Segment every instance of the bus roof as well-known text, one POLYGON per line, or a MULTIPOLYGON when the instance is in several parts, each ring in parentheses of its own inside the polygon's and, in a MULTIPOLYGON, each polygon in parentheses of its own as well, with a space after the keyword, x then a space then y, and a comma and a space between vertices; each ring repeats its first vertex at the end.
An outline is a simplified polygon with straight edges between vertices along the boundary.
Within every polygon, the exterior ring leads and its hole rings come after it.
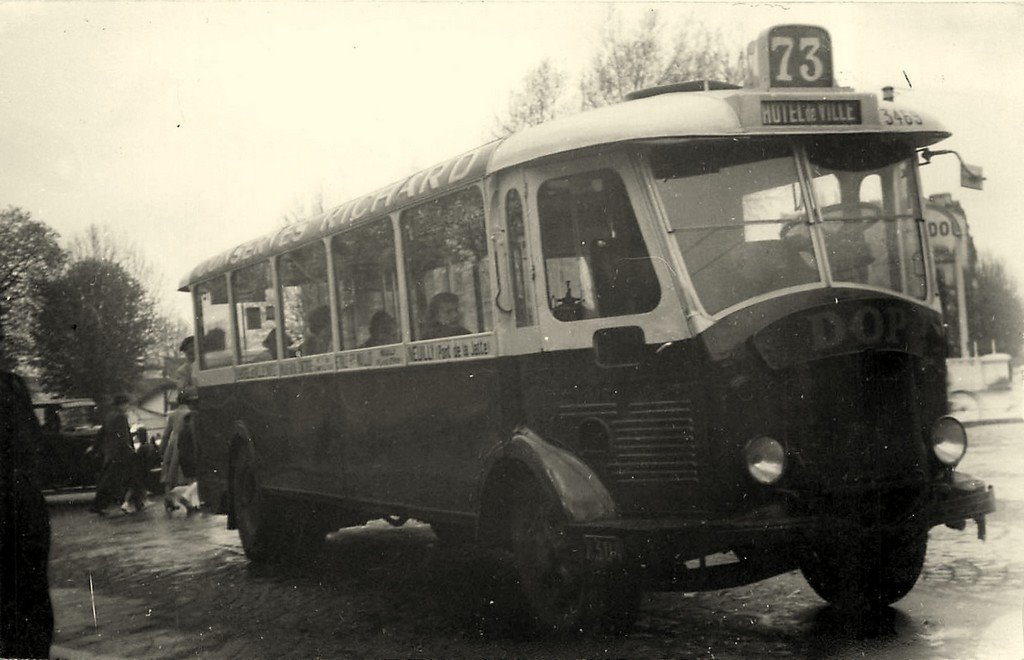
POLYGON ((352 200, 298 224, 288 226, 221 253, 199 264, 180 283, 180 291, 187 291, 190 285, 323 237, 417 201, 428 199, 493 173, 539 159, 598 146, 667 138, 755 136, 759 135, 878 134, 901 136, 915 147, 929 146, 950 134, 927 114, 878 99, 875 95, 833 88, 825 90, 766 91, 761 89, 720 89, 713 91, 672 91, 652 94, 537 125, 442 162, 374 192, 352 200))

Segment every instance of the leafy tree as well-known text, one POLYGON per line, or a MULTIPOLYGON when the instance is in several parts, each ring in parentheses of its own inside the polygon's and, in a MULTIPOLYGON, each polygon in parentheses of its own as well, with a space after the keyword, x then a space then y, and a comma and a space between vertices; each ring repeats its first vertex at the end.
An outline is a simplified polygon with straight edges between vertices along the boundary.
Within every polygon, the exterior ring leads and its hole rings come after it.
POLYGON ((37 324, 33 334, 39 353, 35 363, 39 370, 41 383, 47 389, 59 395, 85 395, 102 402, 115 392, 129 390, 141 376, 144 355, 153 332, 153 305, 140 282, 117 263, 101 259, 85 259, 73 263, 62 275, 41 285, 39 289, 40 307, 36 316, 37 324))
POLYGON ((13 206, 0 212, 0 368, 10 370, 32 354, 32 322, 36 306, 36 289, 39 282, 60 269, 65 260, 65 254, 57 242, 58 235, 45 224, 32 219, 29 212, 13 206))
POLYGON ((968 326, 971 339, 978 347, 980 352, 986 352, 994 345, 997 351, 1019 356, 1024 340, 1024 305, 1016 284, 1001 261, 992 254, 981 252, 975 265, 973 277, 968 283, 968 326))
POLYGON ((666 26, 656 11, 647 12, 635 27, 626 27, 618 14, 611 10, 602 28, 598 46, 587 67, 576 80, 577 97, 569 98, 568 75, 558 69, 547 59, 527 74, 520 87, 510 93, 507 116, 495 120, 495 137, 505 136, 517 130, 574 112, 619 102, 630 92, 649 87, 703 79, 710 79, 739 84, 744 79, 745 61, 742 49, 729 45, 720 30, 713 30, 698 21, 690 21, 679 27, 666 26))

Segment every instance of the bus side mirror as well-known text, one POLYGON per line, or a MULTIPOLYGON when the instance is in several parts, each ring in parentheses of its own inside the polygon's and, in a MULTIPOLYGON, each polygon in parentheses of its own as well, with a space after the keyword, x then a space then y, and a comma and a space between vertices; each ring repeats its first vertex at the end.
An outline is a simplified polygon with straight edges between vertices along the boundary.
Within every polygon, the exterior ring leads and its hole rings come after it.
POLYGON ((640 364, 646 343, 643 329, 637 326, 623 326, 596 330, 593 336, 594 343, 595 359, 598 365, 607 367, 634 366, 640 364))

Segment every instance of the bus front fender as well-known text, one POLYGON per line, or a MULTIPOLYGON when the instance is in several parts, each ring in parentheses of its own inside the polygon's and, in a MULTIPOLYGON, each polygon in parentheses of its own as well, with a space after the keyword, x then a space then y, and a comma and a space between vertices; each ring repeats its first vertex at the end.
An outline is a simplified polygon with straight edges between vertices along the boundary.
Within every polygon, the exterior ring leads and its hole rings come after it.
POLYGON ((494 470, 500 464, 517 463, 525 466, 539 483, 559 502, 571 522, 580 523, 617 517, 614 501, 597 474, 577 457, 568 451, 545 440, 529 428, 519 427, 513 431, 512 438, 501 447, 490 463, 494 470))

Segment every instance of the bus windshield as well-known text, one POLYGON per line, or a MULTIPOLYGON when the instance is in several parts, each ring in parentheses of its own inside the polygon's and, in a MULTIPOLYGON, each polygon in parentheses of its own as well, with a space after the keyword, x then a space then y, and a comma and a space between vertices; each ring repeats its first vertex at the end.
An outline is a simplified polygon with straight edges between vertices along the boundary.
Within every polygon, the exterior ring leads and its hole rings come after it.
POLYGON ((837 282, 870 285, 898 292, 921 299, 926 295, 924 259, 917 221, 921 216, 914 169, 914 152, 910 147, 880 138, 822 137, 812 140, 808 147, 812 188, 821 216, 831 278, 837 282))
POLYGON ((826 263, 830 281, 879 287, 920 298, 925 298, 924 265, 916 218, 920 218, 911 149, 890 142, 856 137, 824 137, 811 139, 807 145, 811 183, 821 224, 826 255, 817 252, 810 232, 818 217, 804 198, 793 141, 776 139, 710 140, 655 147, 650 154, 655 186, 692 281, 706 311, 712 315, 752 298, 790 287, 821 284, 819 263, 826 263))
POLYGON ((714 140, 656 148, 651 155, 656 187, 693 282, 706 310, 713 314, 747 299, 780 289, 819 281, 819 272, 809 233, 808 212, 801 195, 796 161, 791 143, 775 140, 718 141, 714 140))

